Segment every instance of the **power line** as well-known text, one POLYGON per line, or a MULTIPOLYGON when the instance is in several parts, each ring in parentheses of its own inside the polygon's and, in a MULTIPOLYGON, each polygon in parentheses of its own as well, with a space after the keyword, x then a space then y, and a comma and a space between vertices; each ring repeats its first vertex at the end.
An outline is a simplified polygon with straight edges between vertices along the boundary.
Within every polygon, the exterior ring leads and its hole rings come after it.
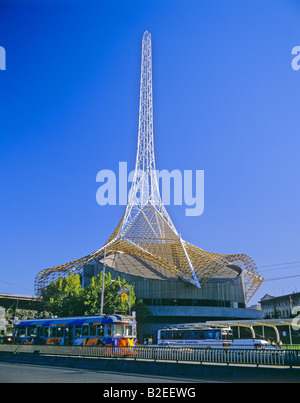
POLYGON ((265 279, 264 282, 279 280, 291 278, 300 277, 300 275, 295 275, 291 276, 287 276, 274 278, 269 279, 265 279))
POLYGON ((269 269, 265 269, 261 270, 259 268, 259 272, 266 272, 278 270, 287 270, 300 268, 300 265, 295 265, 297 266, 289 267, 282 267, 269 269))
POLYGON ((28 291, 33 292, 33 289, 29 289, 15 284, 1 280, 0 281, 0 282, 10 285, 11 285, 18 288, 23 289, 28 291))
POLYGON ((299 264, 300 262, 300 261, 296 261, 294 262, 290 262, 280 263, 268 265, 266 265, 258 266, 261 268, 268 267, 279 266, 286 265, 295 264, 299 264))

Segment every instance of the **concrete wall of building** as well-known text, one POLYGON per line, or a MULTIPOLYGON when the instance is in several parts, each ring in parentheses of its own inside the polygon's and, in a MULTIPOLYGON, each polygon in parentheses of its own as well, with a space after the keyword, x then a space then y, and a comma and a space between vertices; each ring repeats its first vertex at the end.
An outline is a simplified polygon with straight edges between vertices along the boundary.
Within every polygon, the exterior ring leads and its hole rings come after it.
MULTIPOLYGON (((175 280, 171 279, 165 280, 153 279, 145 278, 120 272, 107 266, 105 267, 106 272, 110 272, 113 278, 119 276, 127 282, 133 285, 137 299, 142 299, 146 305, 164 305, 175 304, 181 305, 186 303, 186 305, 203 305, 202 302, 207 305, 212 305, 232 307, 245 307, 245 297, 243 280, 242 276, 229 280, 210 280, 200 289, 188 283, 181 280, 175 280), (168 304, 166 300, 169 300, 168 304)), ((88 284, 92 276, 97 276, 103 269, 101 262, 96 262, 85 267, 83 273, 83 286, 88 284)))

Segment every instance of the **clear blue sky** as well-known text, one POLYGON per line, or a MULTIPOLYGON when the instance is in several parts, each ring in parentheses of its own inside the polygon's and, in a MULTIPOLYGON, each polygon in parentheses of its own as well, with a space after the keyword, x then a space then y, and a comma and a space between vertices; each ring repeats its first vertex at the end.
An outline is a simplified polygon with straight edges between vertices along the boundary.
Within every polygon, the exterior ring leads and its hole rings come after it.
POLYGON ((153 55, 154 127, 156 162, 158 169, 205 170, 205 211, 200 217, 185 217, 185 206, 169 206, 168 210, 176 227, 184 239, 208 251, 220 253, 245 253, 252 256, 266 280, 251 302, 255 303, 266 293, 277 295, 300 290, 300 276, 276 281, 272 278, 300 275, 300 192, 299 183, 300 161, 300 72, 291 68, 291 49, 300 44, 300 4, 297 0, 202 1, 198 0, 80 1, 12 1, 0 2, 0 46, 5 47, 7 59, 6 71, 0 71, 0 226, 0 292, 33 294, 34 276, 41 270, 85 256, 101 247, 115 228, 123 212, 124 206, 100 207, 96 202, 96 173, 102 169, 117 170, 119 161, 127 161, 129 170, 134 168, 137 141, 141 43, 143 32, 148 29, 152 35, 153 55), (297 261, 296 265, 265 266, 297 261))

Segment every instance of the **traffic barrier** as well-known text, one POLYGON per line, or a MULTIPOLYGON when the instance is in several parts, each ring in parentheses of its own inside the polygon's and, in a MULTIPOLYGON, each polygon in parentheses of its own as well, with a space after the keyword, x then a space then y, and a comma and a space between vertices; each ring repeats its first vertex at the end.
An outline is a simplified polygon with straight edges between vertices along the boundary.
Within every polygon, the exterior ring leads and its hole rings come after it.
POLYGON ((108 358, 122 358, 140 360, 167 361, 202 363, 216 363, 242 365, 254 365, 259 366, 263 365, 274 366, 300 366, 300 350, 273 349, 267 348, 258 349, 240 348, 213 348, 173 347, 147 346, 125 347, 74 346, 40 345, 8 345, 2 344, 0 347, 0 352, 6 352, 16 354, 25 353, 52 356, 79 357, 108 358))

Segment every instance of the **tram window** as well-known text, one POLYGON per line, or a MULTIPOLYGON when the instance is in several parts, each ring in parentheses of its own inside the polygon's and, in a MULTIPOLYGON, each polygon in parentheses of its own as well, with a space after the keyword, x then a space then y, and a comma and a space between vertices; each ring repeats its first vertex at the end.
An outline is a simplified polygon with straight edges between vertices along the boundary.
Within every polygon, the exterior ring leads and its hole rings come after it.
POLYGON ((115 324, 117 325, 114 325, 114 335, 115 337, 119 337, 122 336, 123 328, 123 326, 119 324, 115 324))
POLYGON ((63 327, 57 327, 57 336, 59 337, 63 337, 64 329, 63 327))
POLYGON ((52 327, 51 330, 51 337, 56 337, 57 335, 57 328, 56 327, 52 327))
POLYGON ((104 325, 97 325, 97 333, 98 337, 104 337, 104 325))
POLYGON ((220 331, 216 331, 215 334, 215 338, 216 340, 220 340, 220 331))
POLYGON ((35 337, 36 335, 36 327, 29 327, 29 334, 31 337, 35 337))
POLYGON ((52 330, 48 327, 46 327, 43 329, 44 335, 44 337, 50 337, 50 330, 52 330))
POLYGON ((89 328, 88 330, 88 325, 83 325, 82 328, 82 336, 88 336, 88 332, 89 328))
POLYGON ((132 336, 133 334, 133 326, 129 325, 125 325, 124 328, 124 336, 132 336))
POLYGON ((97 330, 96 326, 97 325, 90 325, 90 336, 96 336, 96 328, 97 330))
POLYGON ((25 337, 25 328, 17 328, 16 331, 16 337, 25 337))
POLYGON ((75 326, 75 337, 81 337, 81 326, 75 326))
POLYGON ((112 325, 110 324, 108 325, 107 326, 107 336, 112 336, 112 325))

